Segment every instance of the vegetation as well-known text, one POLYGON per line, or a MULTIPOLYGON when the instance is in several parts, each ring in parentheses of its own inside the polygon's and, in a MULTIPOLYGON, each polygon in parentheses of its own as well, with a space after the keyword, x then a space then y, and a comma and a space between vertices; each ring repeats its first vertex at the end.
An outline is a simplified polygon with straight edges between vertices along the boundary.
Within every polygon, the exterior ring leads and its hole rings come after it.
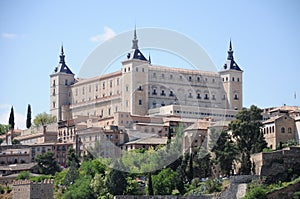
POLYGON ((16 180, 23 180, 31 178, 30 177, 30 173, 27 171, 23 171, 21 172, 20 172, 16 178, 16 180))
POLYGON ((262 117, 261 114, 262 110, 257 107, 253 105, 249 109, 243 108, 236 116, 236 120, 234 120, 229 124, 229 128, 232 132, 233 137, 236 141, 237 147, 240 153, 240 157, 241 167, 239 173, 242 174, 246 174, 246 175, 251 173, 251 165, 250 156, 251 154, 260 152, 268 146, 261 131, 259 130, 262 125, 261 121, 262 117))
POLYGON ((26 124, 26 128, 30 128, 32 124, 31 121, 32 117, 31 119, 31 108, 30 104, 28 104, 27 113, 26 124))
POLYGON ((12 144, 12 145, 16 145, 20 144, 20 141, 17 139, 13 139, 12 144))
POLYGON ((33 121, 36 126, 44 126, 44 125, 56 122, 56 117, 51 115, 44 112, 45 113, 41 113, 37 115, 36 116, 34 120, 35 121, 33 121))
POLYGON ((13 130, 15 126, 14 115, 14 110, 12 105, 10 114, 9 118, 9 122, 8 123, 11 129, 13 130))
POLYGON ((0 135, 6 134, 9 130, 10 129, 10 125, 0 124, 0 135))
POLYGON ((42 154, 41 154, 37 156, 35 161, 37 162, 37 167, 40 174, 50 175, 54 175, 56 172, 60 171, 60 168, 54 157, 54 153, 49 151, 49 152, 42 154))

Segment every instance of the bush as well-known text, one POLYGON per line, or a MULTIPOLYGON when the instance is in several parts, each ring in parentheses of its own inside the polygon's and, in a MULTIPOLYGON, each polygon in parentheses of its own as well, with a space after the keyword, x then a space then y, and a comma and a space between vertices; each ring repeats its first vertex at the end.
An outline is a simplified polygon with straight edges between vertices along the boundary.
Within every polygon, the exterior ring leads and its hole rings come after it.
POLYGON ((265 191, 264 189, 260 187, 256 187, 251 189, 250 190, 249 192, 248 190, 244 198, 245 199, 267 199, 266 189, 265 191))
POLYGON ((16 178, 16 180, 23 180, 31 178, 30 177, 30 173, 27 171, 23 171, 21 172, 20 172, 16 178))

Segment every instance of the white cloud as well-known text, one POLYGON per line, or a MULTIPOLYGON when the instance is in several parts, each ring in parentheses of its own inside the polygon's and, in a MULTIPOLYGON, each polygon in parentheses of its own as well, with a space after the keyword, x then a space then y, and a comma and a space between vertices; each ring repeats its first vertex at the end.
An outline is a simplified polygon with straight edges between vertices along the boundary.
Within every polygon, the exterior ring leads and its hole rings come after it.
MULTIPOLYGON (((7 104, 0 104, 0 124, 8 124, 9 117, 10 113, 10 110, 11 106, 7 104)), ((26 129, 26 117, 20 113, 16 112, 14 112, 15 124, 15 128, 22 129, 26 129)))
POLYGON ((102 34, 100 34, 90 37, 90 41, 95 42, 103 42, 112 38, 117 34, 110 28, 106 26, 104 28, 104 33, 102 34))
POLYGON ((2 33, 1 36, 3 38, 12 39, 17 37, 17 34, 11 33, 2 33))

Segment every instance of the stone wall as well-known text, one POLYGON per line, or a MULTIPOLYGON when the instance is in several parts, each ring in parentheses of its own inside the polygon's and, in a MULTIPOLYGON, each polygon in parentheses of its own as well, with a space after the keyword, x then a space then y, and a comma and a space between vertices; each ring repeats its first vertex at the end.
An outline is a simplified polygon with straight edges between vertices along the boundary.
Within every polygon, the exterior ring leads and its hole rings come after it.
POLYGON ((13 182, 13 199, 21 199, 19 198, 25 199, 38 198, 49 199, 53 199, 54 195, 54 191, 53 180, 45 180, 42 182, 33 182, 29 180, 19 180, 13 182))

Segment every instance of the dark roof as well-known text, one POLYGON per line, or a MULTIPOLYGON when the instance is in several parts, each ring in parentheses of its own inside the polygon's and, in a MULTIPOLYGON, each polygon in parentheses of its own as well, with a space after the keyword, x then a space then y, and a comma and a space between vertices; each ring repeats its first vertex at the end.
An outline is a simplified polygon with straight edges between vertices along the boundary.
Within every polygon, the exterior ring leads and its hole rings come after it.
POLYGON ((132 44, 132 49, 127 55, 127 59, 136 59, 144 61, 148 61, 139 49, 138 46, 138 41, 136 32, 136 28, 134 31, 134 37, 132 41, 133 45, 132 44))
POLYGON ((227 60, 225 64, 224 65, 224 70, 233 70, 242 71, 238 65, 234 60, 233 53, 234 52, 232 49, 231 39, 230 41, 228 53, 227 60))
POLYGON ((55 67, 54 73, 60 73, 73 74, 72 72, 66 64, 65 61, 65 57, 63 49, 63 45, 61 48, 61 52, 59 64, 57 67, 55 67))

